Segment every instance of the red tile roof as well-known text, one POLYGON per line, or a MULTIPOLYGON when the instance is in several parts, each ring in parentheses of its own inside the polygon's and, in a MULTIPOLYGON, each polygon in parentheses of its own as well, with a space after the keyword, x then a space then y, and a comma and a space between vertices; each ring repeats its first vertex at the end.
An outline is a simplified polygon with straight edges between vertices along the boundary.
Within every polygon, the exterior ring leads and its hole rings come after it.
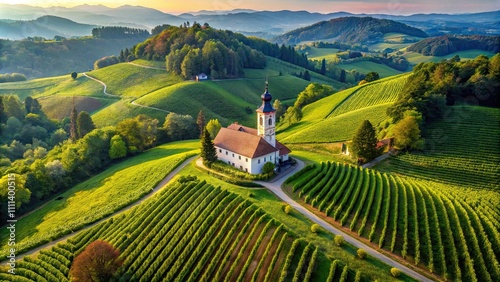
POLYGON ((278 151, 280 156, 288 154, 292 151, 281 143, 276 140, 276 148, 274 147, 258 135, 257 129, 252 128, 233 123, 226 128, 222 128, 214 140, 214 145, 220 148, 240 154, 247 157, 254 158, 266 155, 278 151))

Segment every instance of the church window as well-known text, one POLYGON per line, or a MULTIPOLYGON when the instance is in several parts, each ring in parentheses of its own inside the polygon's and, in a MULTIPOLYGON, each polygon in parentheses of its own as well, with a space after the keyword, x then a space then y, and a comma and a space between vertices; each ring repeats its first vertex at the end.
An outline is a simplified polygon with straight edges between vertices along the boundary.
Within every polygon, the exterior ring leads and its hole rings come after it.
POLYGON ((266 162, 266 157, 264 157, 264 162, 266 162))
POLYGON ((246 162, 248 162, 248 158, 246 158, 246 162))
POLYGON ((248 168, 245 168, 245 172, 248 172, 248 168))
POLYGON ((271 125, 272 125, 272 118, 269 118, 268 124, 271 125))
POLYGON ((231 165, 231 163, 232 162, 228 161, 228 164, 231 165))
POLYGON ((226 151, 226 155, 228 155, 228 151, 226 151))
POLYGON ((239 160, 241 160, 241 156, 239 156, 239 160))
POLYGON ((263 123, 263 119, 264 118, 260 117, 259 122, 259 123, 262 127, 263 123))
POLYGON ((219 149, 219 152, 222 153, 222 151, 223 150, 219 149))
POLYGON ((261 162, 260 158, 259 160, 258 158, 258 164, 262 163, 261 162))
POLYGON ((243 168, 244 167, 240 166, 240 170, 243 170, 243 168))
POLYGON ((232 156, 234 159, 235 156, 233 152, 232 156))

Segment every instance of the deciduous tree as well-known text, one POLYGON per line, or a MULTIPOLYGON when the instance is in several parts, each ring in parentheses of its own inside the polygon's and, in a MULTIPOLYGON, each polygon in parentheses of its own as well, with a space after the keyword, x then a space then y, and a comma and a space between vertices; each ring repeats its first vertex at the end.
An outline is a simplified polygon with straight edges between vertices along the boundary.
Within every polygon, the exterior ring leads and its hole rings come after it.
POLYGON ((113 277, 118 269, 122 264, 120 257, 119 259, 120 252, 110 244, 104 241, 98 240, 85 247, 85 250, 76 257, 73 262, 70 271, 70 276, 72 281, 83 282, 87 282, 110 281, 113 277))
POLYGON ((212 119, 207 123, 206 128, 210 134, 211 138, 213 139, 215 138, 222 127, 222 126, 218 120, 219 119, 212 119))
POLYGON ((125 157, 127 153, 127 150, 125 142, 123 140, 120 135, 116 135, 114 136, 113 136, 110 142, 110 146, 109 155, 111 159, 117 159, 125 157))
POLYGON ((92 119, 88 113, 84 111, 81 111, 78 115, 77 120, 77 124, 78 138, 82 138, 88 133, 94 129, 95 129, 95 126, 92 119))
POLYGON ((402 149, 406 149, 410 148, 415 149, 421 149, 423 144, 420 141, 421 136, 420 135, 420 131, 418 122, 415 116, 406 116, 396 124, 395 123, 394 127, 392 131, 396 146, 402 149))

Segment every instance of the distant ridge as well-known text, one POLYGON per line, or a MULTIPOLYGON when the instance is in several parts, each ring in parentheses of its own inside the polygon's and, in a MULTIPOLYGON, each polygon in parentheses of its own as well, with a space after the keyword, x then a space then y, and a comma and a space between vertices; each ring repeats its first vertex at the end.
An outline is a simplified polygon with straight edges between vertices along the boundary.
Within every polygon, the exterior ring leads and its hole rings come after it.
POLYGON ((390 33, 402 33, 410 36, 421 37, 429 37, 426 33, 421 30, 396 21, 381 19, 377 19, 370 17, 343 17, 328 21, 324 21, 302 28, 289 32, 281 36, 276 37, 271 41, 281 44, 296 44, 305 41, 318 41, 328 39, 334 39, 339 42, 355 44, 357 43, 366 44, 370 44, 383 41, 383 34, 390 33))

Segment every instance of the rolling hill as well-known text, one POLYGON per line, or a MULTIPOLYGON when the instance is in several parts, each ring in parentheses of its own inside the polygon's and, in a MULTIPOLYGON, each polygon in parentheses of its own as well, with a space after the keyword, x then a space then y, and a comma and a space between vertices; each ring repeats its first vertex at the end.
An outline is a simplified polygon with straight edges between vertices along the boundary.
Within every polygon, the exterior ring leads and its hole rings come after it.
POLYGON ((93 28, 98 27, 95 25, 81 24, 68 19, 59 17, 46 15, 33 20, 25 21, 4 21, 0 20, 0 38, 4 39, 17 40, 24 39, 28 37, 42 37, 51 39, 57 36, 67 37, 84 36, 90 36, 93 28))
POLYGON ((304 41, 319 41, 328 39, 351 44, 361 44, 366 45, 381 42, 385 33, 400 33, 412 36, 421 37, 429 36, 423 31, 399 22, 388 20, 382 20, 369 17, 344 17, 321 22, 289 32, 283 35, 273 38, 273 42, 281 44, 298 44, 304 41))
POLYGON ((387 78, 338 92, 304 107, 303 112, 303 119, 298 123, 287 128, 285 124, 279 129, 277 137, 285 143, 314 143, 337 142, 350 140, 361 122, 366 119, 370 120, 375 126, 380 122, 387 118, 386 113, 386 109, 396 100, 401 92, 408 75, 406 74, 387 78))
POLYGON ((467 36, 445 35, 444 36, 428 38, 409 46, 406 50, 420 53, 426 56, 444 56, 458 51, 479 50, 495 53, 500 52, 500 36, 483 36, 475 35, 467 36))

